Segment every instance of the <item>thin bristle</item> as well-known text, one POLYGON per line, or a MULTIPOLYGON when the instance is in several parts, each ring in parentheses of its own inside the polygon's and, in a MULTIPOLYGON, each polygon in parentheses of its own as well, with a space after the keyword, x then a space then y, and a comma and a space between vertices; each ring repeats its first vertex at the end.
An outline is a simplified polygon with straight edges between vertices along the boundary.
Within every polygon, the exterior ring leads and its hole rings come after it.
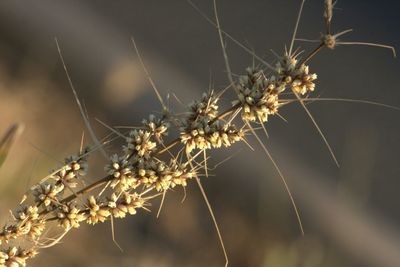
POLYGON ((255 131, 249 123, 247 121, 247 126, 250 130, 257 141, 262 148, 264 153, 266 154, 269 160, 270 160, 278 174, 281 179, 282 182, 289 197, 297 218, 299 227, 302 235, 304 235, 305 234, 300 214, 293 196, 284 176, 271 154, 266 147, 255 131))
POLYGON ((395 48, 392 46, 381 44, 365 42, 343 42, 341 41, 336 43, 339 45, 361 45, 377 47, 386 48, 391 50, 394 58, 398 57, 397 56, 395 48))
POLYGON ((88 130, 95 145, 99 147, 100 150, 102 155, 107 159, 109 158, 109 157, 105 151, 100 145, 100 143, 97 138, 90 123, 88 118, 87 117, 82 104, 81 103, 77 93, 74 86, 70 75, 63 57, 59 43, 57 38, 55 38, 55 41, 59 56, 66 75, 71 89, 73 93, 76 102, 80 111, 83 120, 85 125, 88 130))
MULTIPOLYGON (((222 33, 220 24, 219 19, 217 7, 216 0, 213 0, 214 12, 215 17, 216 25, 218 32, 221 48, 223 52, 224 60, 227 73, 230 84, 234 84, 233 78, 228 56, 226 51, 226 47, 222 33)), ((236 90, 235 86, 234 89, 236 90)))
POLYGON ((300 96, 296 93, 294 94, 303 108, 314 125, 325 144, 333 160, 338 168, 340 167, 339 163, 332 148, 331 147, 327 139, 319 126, 309 110, 304 103, 300 96))
POLYGON ((134 47, 136 53, 141 65, 143 70, 157 97, 164 111, 168 110, 166 105, 165 105, 164 101, 161 96, 161 95, 149 73, 140 54, 139 50, 133 37, 131 37, 131 41, 134 47))
POLYGON ((299 25, 302 12, 305 1, 306 0, 302 0, 301 3, 298 14, 296 22, 293 33, 291 40, 291 42, 288 54, 291 55, 292 55, 292 51, 294 44, 294 42, 296 38, 298 27, 299 25))

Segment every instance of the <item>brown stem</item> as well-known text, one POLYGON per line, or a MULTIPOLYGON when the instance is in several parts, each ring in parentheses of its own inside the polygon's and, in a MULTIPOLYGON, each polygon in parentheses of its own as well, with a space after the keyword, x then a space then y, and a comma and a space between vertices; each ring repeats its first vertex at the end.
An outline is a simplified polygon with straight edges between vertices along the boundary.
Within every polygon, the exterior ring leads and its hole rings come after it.
POLYGON ((301 63, 300 66, 306 63, 314 57, 325 45, 323 42, 319 44, 319 46, 314 49, 301 63))
POLYGON ((162 149, 155 152, 155 155, 159 155, 167 151, 172 148, 176 145, 180 143, 180 139, 179 137, 175 139, 167 145, 162 149))
POLYGON ((108 181, 112 180, 112 176, 109 176, 109 175, 89 185, 77 192, 62 200, 61 203, 67 203, 74 199, 78 196, 86 193, 91 191, 100 186, 108 182, 108 181))
POLYGON ((225 118, 227 116, 240 107, 240 103, 238 104, 237 104, 233 106, 225 111, 221 113, 212 120, 210 121, 210 125, 211 124, 217 121, 218 120, 225 118))

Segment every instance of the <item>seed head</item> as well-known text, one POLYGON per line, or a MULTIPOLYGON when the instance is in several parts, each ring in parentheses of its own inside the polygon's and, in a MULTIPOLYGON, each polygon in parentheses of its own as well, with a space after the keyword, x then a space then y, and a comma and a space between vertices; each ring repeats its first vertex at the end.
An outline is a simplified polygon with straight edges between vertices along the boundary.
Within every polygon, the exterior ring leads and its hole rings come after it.
POLYGON ((110 161, 111 160, 110 164, 106 165, 105 170, 113 179, 110 185, 117 193, 125 191, 129 189, 134 189, 137 185, 137 179, 133 178, 132 168, 133 168, 125 157, 120 158, 116 154, 110 157, 110 161))
POLYGON ((11 247, 9 248, 4 250, 0 250, 0 266, 9 267, 22 267, 26 266, 26 260, 35 257, 38 253, 35 249, 31 249, 27 250, 20 248, 15 247, 11 247))
POLYGON ((140 158, 149 159, 151 155, 151 154, 156 148, 157 144, 153 141, 151 139, 152 135, 151 132, 147 131, 139 130, 134 130, 129 133, 129 137, 127 139, 127 144, 124 148, 124 152, 128 157, 132 156, 135 160, 139 160, 140 158))
POLYGON ((100 222, 104 222, 111 214, 105 202, 100 201, 93 196, 90 196, 88 200, 88 207, 89 211, 87 215, 86 216, 86 222, 93 225, 98 223, 100 222))
POLYGON ((59 225, 63 227, 66 231, 72 228, 77 228, 80 226, 80 222, 84 221, 87 218, 82 214, 80 213, 80 209, 78 209, 74 203, 70 203, 69 205, 64 205, 60 207, 57 213, 57 217, 58 219, 59 225))

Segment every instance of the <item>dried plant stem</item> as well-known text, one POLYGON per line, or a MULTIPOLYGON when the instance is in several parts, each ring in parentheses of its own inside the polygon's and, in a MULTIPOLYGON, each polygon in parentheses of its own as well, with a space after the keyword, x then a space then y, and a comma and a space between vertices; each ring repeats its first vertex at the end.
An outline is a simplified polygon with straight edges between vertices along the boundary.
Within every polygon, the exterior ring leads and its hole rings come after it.
MULTIPOLYGON (((254 150, 246 139, 246 135, 251 134, 255 139, 276 170, 288 194, 299 225, 300 231, 304 236, 304 229, 299 210, 286 180, 276 162, 256 131, 261 130, 268 136, 268 132, 265 125, 270 117, 276 115, 284 119, 279 113, 280 109, 291 103, 299 102, 319 132, 334 160, 338 164, 332 149, 317 123, 306 106, 307 102, 319 100, 308 96, 314 91, 317 75, 311 72, 306 64, 325 47, 333 49, 336 44, 356 44, 347 42, 337 42, 335 38, 350 31, 346 30, 335 35, 330 33, 333 5, 331 0, 325 0, 326 11, 324 15, 327 31, 318 45, 302 60, 297 59, 300 54, 294 45, 301 15, 305 0, 302 0, 289 48, 278 60, 274 67, 221 29, 217 9, 216 0, 213 0, 215 18, 215 22, 202 13, 191 1, 190 4, 217 29, 230 85, 218 93, 211 89, 189 105, 186 114, 175 114, 167 108, 139 53, 138 47, 132 37, 132 42, 148 80, 152 86, 161 105, 162 111, 160 116, 152 115, 142 121, 142 127, 136 127, 128 133, 122 133, 98 120, 118 138, 125 138, 125 144, 118 153, 108 157, 103 147, 106 142, 100 143, 94 133, 85 110, 78 97, 62 55, 57 39, 55 40, 61 61, 85 124, 94 142, 95 148, 83 148, 83 135, 79 153, 66 159, 62 166, 33 186, 12 214, 12 219, 0 231, 0 245, 15 241, 28 241, 30 247, 24 248, 11 247, 0 250, 0 267, 11 266, 16 267, 25 266, 25 261, 34 257, 39 249, 50 247, 58 243, 72 228, 78 228, 82 223, 95 224, 111 220, 113 242, 122 250, 116 241, 114 233, 114 219, 136 214, 137 210, 150 211, 148 207, 153 199, 161 197, 161 202, 156 217, 160 214, 167 192, 176 187, 182 187, 186 195, 186 186, 192 178, 196 181, 214 224, 225 259, 225 266, 228 266, 228 255, 216 217, 199 177, 209 176, 209 168, 207 150, 229 147, 240 140, 254 150), (233 78, 226 49, 225 37, 240 46, 273 73, 268 73, 261 67, 250 67, 236 81, 233 78), (104 167, 106 175, 102 178, 85 186, 82 181, 85 177, 88 169, 88 156, 99 149, 109 162, 104 167), (218 107, 222 96, 232 85, 236 94, 229 107, 222 112, 218 107), (52 237, 47 237, 49 224, 54 221, 62 232, 52 237), (178 136, 166 139, 171 130, 177 130, 178 136), (256 129, 252 124, 261 124, 256 129)), ((369 101, 342 99, 335 99, 345 101, 372 104, 398 109, 391 106, 369 101)), ((364 45, 372 45, 388 48, 392 46, 367 43, 356 43, 364 45)), ((8 151, 0 143, 0 152, 8 151)), ((335 100, 331 98, 321 98, 320 100, 335 100)))
POLYGON ((313 57, 319 53, 321 49, 325 46, 324 43, 320 43, 309 55, 305 57, 305 58, 301 63, 301 65, 308 63, 313 57))
POLYGON ((78 196, 88 193, 97 188, 105 184, 111 180, 112 180, 112 177, 108 176, 106 176, 101 179, 89 185, 75 193, 66 198, 61 201, 61 203, 67 203, 71 201, 77 197, 78 196))

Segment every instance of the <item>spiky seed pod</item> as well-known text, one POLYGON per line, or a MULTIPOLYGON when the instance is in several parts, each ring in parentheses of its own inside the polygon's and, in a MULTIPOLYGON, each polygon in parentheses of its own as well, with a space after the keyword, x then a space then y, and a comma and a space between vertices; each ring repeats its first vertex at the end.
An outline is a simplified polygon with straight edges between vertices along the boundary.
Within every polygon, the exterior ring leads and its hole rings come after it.
POLYGON ((113 193, 108 202, 108 207, 109 207, 112 214, 115 218, 124 218, 128 214, 133 215, 137 213, 136 209, 144 207, 145 201, 136 194, 130 194, 126 192, 122 194, 122 195, 118 200, 117 196, 113 193))
POLYGON ((213 131, 209 124, 210 121, 207 117, 197 118, 197 121, 195 121, 183 128, 180 136, 181 142, 186 145, 186 150, 190 152, 191 151, 196 148, 201 149, 207 149, 211 148, 211 143, 207 142, 206 135, 210 134, 213 131))
POLYGON ((321 42, 328 48, 333 49, 336 47, 336 43, 337 41, 335 36, 330 34, 323 34, 321 38, 321 42))
POLYGON ((43 219, 39 219, 41 220, 34 221, 30 221, 30 229, 28 233, 26 234, 30 239, 34 241, 39 239, 41 236, 43 232, 46 227, 46 221, 43 219))
POLYGON ((172 176, 168 166, 163 162, 162 163, 157 165, 156 174, 157 180, 154 182, 156 190, 159 191, 164 191, 169 189, 170 187, 172 176))
POLYGON ((293 91, 299 94, 303 95, 310 92, 314 91, 315 85, 314 81, 317 79, 317 75, 314 73, 310 74, 308 66, 304 64, 297 66, 298 61, 295 56, 290 56, 286 53, 276 65, 276 70, 280 77, 280 80, 290 86, 293 91))
POLYGON ((126 193, 123 195, 122 202, 127 208, 128 213, 131 215, 137 214, 136 213, 137 211, 136 210, 144 207, 146 203, 146 201, 137 194, 136 193, 130 194, 126 193))
POLYGON ((138 162, 138 163, 135 169, 135 173, 134 175, 140 185, 144 185, 147 188, 151 187, 157 180, 158 178, 156 173, 157 167, 160 164, 165 164, 161 161, 162 162, 157 162, 153 159, 149 159, 151 160, 138 162))
MULTIPOLYGON (((157 165, 156 174, 158 178, 155 182, 155 187, 157 191, 164 191, 168 190, 171 186, 171 183, 173 178, 174 172, 171 168, 171 166, 167 166, 163 161, 162 163, 157 165)), ((182 175, 182 171, 181 173, 177 168, 175 171, 176 176, 177 175, 182 175)))
POLYGON ((43 223, 43 219, 39 219, 38 207, 34 206, 21 206, 17 211, 14 217, 16 223, 12 226, 7 229, 12 231, 8 233, 14 238, 25 235, 27 235, 33 239, 39 236, 44 228, 43 223))
POLYGON ((66 164, 62 167, 61 167, 59 171, 52 175, 52 178, 57 181, 57 184, 63 184, 67 185, 72 188, 75 188, 77 185, 77 179, 82 177, 86 175, 87 171, 87 166, 86 159, 77 157, 71 157, 67 159, 66 160, 66 164))
POLYGON ((246 121, 255 121, 259 120, 263 122, 268 121, 268 115, 273 115, 278 111, 279 103, 278 95, 285 90, 285 86, 283 83, 276 81, 274 77, 267 79, 261 69, 253 68, 247 68, 246 70, 247 74, 240 77, 238 85, 237 84, 238 99, 231 104, 235 105, 240 104, 242 108, 242 119, 246 121))
POLYGON ((151 113, 148 120, 144 119, 142 122, 143 124, 149 132, 153 134, 158 142, 161 142, 163 137, 167 136, 168 134, 168 129, 170 128, 170 124, 166 119, 165 117, 159 118, 158 118, 152 114, 151 113))
POLYGON ((186 147, 186 151, 190 153, 193 149, 199 149, 201 150, 220 147, 222 143, 228 146, 238 138, 224 138, 227 134, 231 136, 240 131, 233 130, 236 126, 232 125, 225 127, 220 125, 218 120, 215 120, 218 114, 218 105, 217 107, 218 97, 214 95, 213 90, 207 94, 203 94, 201 101, 196 101, 189 105, 189 114, 181 121, 180 134, 180 140, 186 147), (229 132, 225 134, 225 132, 229 127, 229 132))
POLYGON ((37 220, 39 216, 38 211, 38 207, 34 206, 21 206, 19 210, 18 209, 15 215, 15 219, 19 222, 24 222, 28 220, 37 220))
POLYGON ((81 178, 87 174, 88 170, 88 156, 91 149, 87 147, 77 155, 70 156, 70 157, 65 160, 65 164, 70 166, 74 173, 77 178, 81 178))
POLYGON ((140 183, 148 187, 155 185, 158 191, 160 190, 159 184, 162 179, 162 173, 166 170, 166 166, 165 162, 161 161, 156 162, 152 160, 141 165, 138 174, 140 178, 140 183))
POLYGON ((136 161, 142 158, 147 159, 151 158, 151 153, 155 150, 157 146, 156 142, 155 142, 151 140, 152 134, 152 133, 148 131, 138 130, 134 130, 129 133, 129 136, 126 141, 127 141, 127 145, 123 147, 124 153, 125 151, 126 156, 131 157, 136 161))
POLYGON ((280 59, 276 64, 275 69, 275 71, 281 76, 288 77, 292 76, 292 74, 296 69, 298 61, 297 57, 296 56, 292 56, 286 53, 280 59))
POLYGON ((218 124, 216 124, 216 130, 211 136, 207 138, 211 144, 212 148, 219 148, 223 145, 224 147, 228 147, 232 145, 234 143, 242 140, 244 136, 244 132, 241 130, 237 130, 235 126, 233 125, 225 125, 221 126, 218 124))
POLYGON ((59 225, 65 229, 66 231, 72 228, 77 228, 80 226, 80 222, 84 221, 87 218, 82 214, 80 213, 80 209, 77 208, 75 203, 71 203, 68 205, 64 205, 60 207, 57 213, 57 217, 58 219, 59 225))
POLYGON ((77 186, 77 178, 75 173, 72 169, 70 165, 64 165, 54 176, 53 174, 52 178, 55 179, 58 185, 61 184, 65 184, 69 186, 67 187, 74 188, 77 186))
POLYGON ((213 119, 217 116, 218 112, 218 107, 217 103, 219 99, 215 95, 213 91, 209 91, 208 93, 203 93, 202 98, 200 101, 196 100, 189 104, 188 108, 189 112, 184 122, 186 122, 190 123, 197 120, 200 117, 206 117, 212 119, 213 119))
POLYGON ((38 253, 35 249, 23 250, 25 249, 14 247, 10 247, 10 248, 3 250, 0 251, 0 266, 3 267, 21 267, 26 266, 26 260, 35 257, 38 253))
POLYGON ((317 79, 317 75, 315 73, 311 74, 309 72, 309 67, 305 65, 301 65, 297 70, 296 76, 294 76, 293 81, 291 84, 292 90, 302 95, 314 91, 315 87, 315 83, 313 82, 317 79))
POLYGON ((125 217, 128 210, 126 206, 118 201, 118 198, 116 194, 114 192, 109 199, 107 204, 113 217, 118 218, 123 218, 125 217))
POLYGON ((179 185, 183 187, 187 186, 187 180, 193 178, 195 174, 196 174, 194 170, 188 170, 187 165, 189 164, 180 164, 175 161, 177 160, 171 160, 169 170, 170 168, 171 176, 172 176, 171 180, 170 187, 173 188, 179 185))
POLYGON ((98 223, 100 222, 104 222, 111 214, 106 204, 100 201, 93 196, 90 196, 88 200, 88 207, 89 211, 86 215, 86 222, 93 225, 98 223))
POLYGON ((16 223, 12 226, 7 228, 11 234, 13 238, 15 238, 22 235, 27 236, 32 240, 38 239, 41 235, 45 227, 45 220, 39 217, 38 208, 37 206, 22 206, 16 213, 15 217, 16 223))
POLYGON ((116 154, 110 157, 110 161, 111 160, 110 164, 106 165, 105 170, 109 175, 113 178, 110 185, 117 193, 125 191, 136 188, 138 184, 137 179, 133 177, 132 168, 133 168, 129 162, 125 157, 120 158, 116 154))
POLYGON ((47 207, 52 203, 54 202, 58 202, 58 195, 63 191, 65 186, 62 184, 57 184, 49 183, 45 181, 45 182, 42 183, 32 188, 32 193, 35 198, 35 203, 40 203, 47 207))
POLYGON ((218 121, 211 123, 205 119, 193 124, 190 128, 185 131, 181 133, 180 137, 181 141, 186 147, 186 151, 190 153, 192 150, 196 149, 205 150, 203 149, 218 148, 222 145, 227 147, 235 142, 240 140, 244 135, 241 130, 237 130, 234 125, 221 125, 218 121))
POLYGON ((14 225, 8 225, 4 226, 3 225, 3 229, 0 233, 0 245, 4 244, 2 243, 8 244, 10 240, 18 238, 18 228, 14 225))
POLYGON ((194 171, 188 170, 186 164, 178 164, 175 160, 171 160, 170 164, 166 164, 164 161, 158 160, 150 160, 145 162, 138 164, 134 175, 137 180, 137 185, 143 185, 147 188, 154 186, 157 191, 164 191, 169 189, 178 185, 186 186, 186 180, 192 178, 194 171))

